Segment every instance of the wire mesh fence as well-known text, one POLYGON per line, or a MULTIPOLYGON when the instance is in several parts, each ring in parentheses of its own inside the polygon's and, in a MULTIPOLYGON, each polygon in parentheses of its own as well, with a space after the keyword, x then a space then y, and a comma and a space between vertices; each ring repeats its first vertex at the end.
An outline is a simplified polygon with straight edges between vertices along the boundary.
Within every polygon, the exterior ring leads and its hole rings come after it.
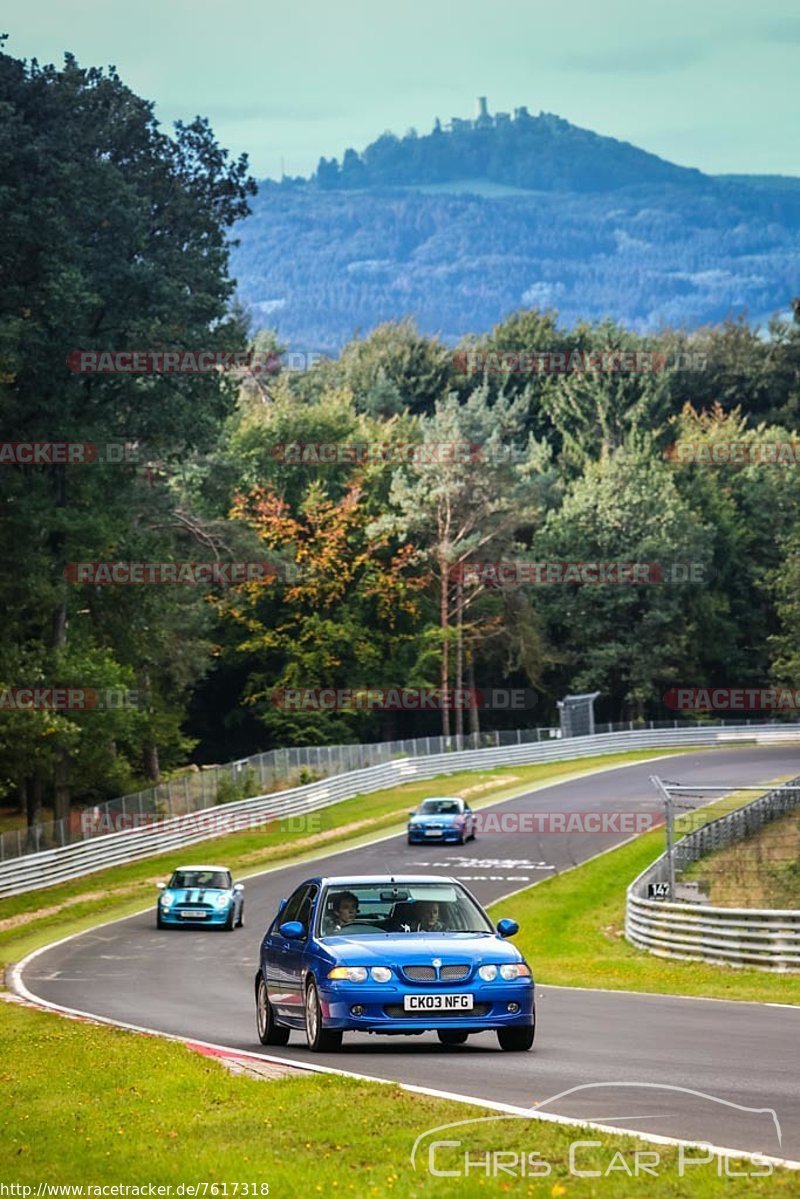
MULTIPOLYGON (((163 783, 95 805, 74 808, 67 819, 45 822, 0 833, 0 862, 130 828, 140 827, 156 818, 183 815, 223 803, 268 793, 402 758, 461 752, 465 750, 502 747, 547 741, 564 736, 561 729, 549 726, 528 729, 494 730, 449 737, 435 736, 361 744, 309 746, 274 749, 220 765, 193 768, 163 783)), ((678 719, 665 721, 633 721, 594 725, 594 735, 616 732, 764 723, 759 721, 721 720, 692 722, 678 719)))

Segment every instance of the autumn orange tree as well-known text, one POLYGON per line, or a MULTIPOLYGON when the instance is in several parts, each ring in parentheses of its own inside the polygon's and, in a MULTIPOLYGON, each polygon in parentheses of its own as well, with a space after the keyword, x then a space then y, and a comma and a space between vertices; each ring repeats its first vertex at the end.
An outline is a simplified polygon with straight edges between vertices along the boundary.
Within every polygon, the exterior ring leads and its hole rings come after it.
POLYGON ((280 744, 308 744, 394 735, 396 713, 347 710, 294 709, 285 706, 282 694, 287 688, 314 692, 321 688, 362 690, 411 685, 424 628, 419 595, 427 580, 411 566, 415 550, 410 543, 401 545, 385 534, 369 534, 370 508, 359 481, 352 481, 340 498, 331 498, 322 484, 314 481, 295 510, 270 486, 259 486, 236 496, 230 517, 248 524, 268 550, 295 560, 286 580, 241 585, 216 602, 222 625, 232 631, 225 654, 248 662, 247 679, 242 701, 252 707, 280 744))

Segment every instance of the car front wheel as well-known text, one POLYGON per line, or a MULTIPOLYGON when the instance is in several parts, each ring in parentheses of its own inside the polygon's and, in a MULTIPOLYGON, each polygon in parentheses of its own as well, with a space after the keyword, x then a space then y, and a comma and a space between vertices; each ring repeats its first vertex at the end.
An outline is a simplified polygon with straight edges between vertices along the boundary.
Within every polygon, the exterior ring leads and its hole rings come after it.
POLYGON ((287 1027, 276 1025, 263 976, 259 975, 256 993, 257 1025, 257 1030, 260 1042, 265 1045, 285 1045, 289 1042, 290 1031, 287 1027))
POLYGON ((500 1048, 506 1051, 527 1051, 533 1046, 535 1031, 535 1022, 528 1025, 499 1029, 497 1033, 500 1048))
POLYGON ((306 1036, 309 1048, 314 1052, 334 1052, 341 1048, 342 1040, 342 1032, 338 1030, 327 1030, 323 1028, 321 1004, 316 984, 312 978, 306 989, 305 1010, 306 1036))

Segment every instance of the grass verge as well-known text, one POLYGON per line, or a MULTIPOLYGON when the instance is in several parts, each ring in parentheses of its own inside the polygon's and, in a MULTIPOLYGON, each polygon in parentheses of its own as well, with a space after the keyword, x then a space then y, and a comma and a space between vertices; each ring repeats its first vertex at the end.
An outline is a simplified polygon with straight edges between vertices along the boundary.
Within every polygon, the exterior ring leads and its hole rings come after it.
MULTIPOLYGON (((590 987, 715 998, 800 1004, 800 974, 784 975, 661 958, 635 948, 624 939, 625 893, 628 886, 664 849, 664 830, 659 828, 570 871, 546 880, 489 909, 495 918, 512 913, 522 927, 516 943, 531 963, 538 983, 577 987, 590 987)), ((724 798, 703 811, 710 820, 737 806, 752 801, 752 793, 724 798)), ((694 812, 692 827, 697 827, 698 812, 694 812)))
POLYGON ((318 855, 328 848, 347 849, 377 836, 404 831, 408 810, 443 784, 450 792, 466 794, 475 809, 519 793, 531 786, 589 773, 599 768, 625 764, 653 756, 653 751, 637 751, 583 759, 482 771, 466 771, 428 780, 418 780, 343 801, 312 814, 314 831, 300 830, 290 821, 279 821, 265 829, 239 832, 121 866, 110 868, 66 883, 0 900, 0 967, 17 960, 47 942, 88 928, 97 923, 132 914, 155 900, 155 883, 168 876, 175 864, 193 859, 225 863, 240 876, 318 855))
POLYGON ((795 810, 771 822, 751 837, 691 864, 682 879, 698 881, 712 906, 772 909, 797 909, 800 905, 800 811, 795 810))
MULTIPOLYGON (((39 1185, 157 1185, 208 1184, 207 1197, 239 1184, 239 1195, 285 1197, 328 1195, 430 1197, 513 1194, 617 1199, 640 1193, 648 1199, 669 1199, 690 1193, 698 1199, 796 1195, 797 1173, 779 1169, 769 1177, 727 1177, 717 1160, 681 1171, 678 1148, 644 1145, 624 1135, 585 1133, 565 1126, 505 1118, 440 1132, 424 1141, 415 1171, 409 1158, 416 1138, 428 1129, 492 1114, 456 1103, 408 1093, 397 1087, 328 1076, 298 1076, 265 1082, 228 1074, 220 1064, 199 1056, 179 1044, 64 1019, 9 1003, 0 1005, 0 1078, 5 1094, 0 1159, 0 1179, 35 1188, 39 1185), (487 1177, 475 1168, 464 1178, 464 1150, 475 1160, 488 1150, 517 1154, 516 1174, 487 1177), (436 1169, 461 1173, 442 1177, 428 1171, 428 1147, 437 1138, 461 1143, 435 1152, 436 1169), (570 1171, 570 1143, 589 1140, 596 1144, 575 1150, 575 1169, 600 1171, 600 1177, 580 1178, 570 1171), (636 1150, 648 1153, 652 1173, 633 1178, 636 1150), (521 1177, 523 1156, 536 1154, 540 1177, 521 1177)), ((764 1173, 765 1167, 731 1159, 730 1171, 764 1173)), ((698 1159, 699 1151, 686 1151, 686 1157, 698 1159)))

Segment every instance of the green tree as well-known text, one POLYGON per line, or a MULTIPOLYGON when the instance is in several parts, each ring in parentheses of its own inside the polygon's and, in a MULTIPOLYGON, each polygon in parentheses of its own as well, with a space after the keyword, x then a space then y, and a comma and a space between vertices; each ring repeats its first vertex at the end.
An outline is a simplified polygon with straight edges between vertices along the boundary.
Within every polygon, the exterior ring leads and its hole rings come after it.
MULTIPOLYGON (((64 578, 69 562, 99 559, 111 546, 123 544, 142 501, 168 487, 169 460, 212 442, 235 397, 231 381, 218 371, 197 375, 79 374, 67 367, 68 356, 78 349, 240 349, 245 342, 241 318, 228 312, 234 285, 227 275, 230 225, 248 212, 247 197, 254 192, 244 157, 230 164, 204 120, 176 124, 174 138, 161 132, 150 104, 127 89, 114 70, 83 69, 67 54, 63 68, 22 62, 2 53, 0 57, 0 103, 6 117, 0 128, 0 253, 4 282, 0 303, 0 436, 9 440, 85 442, 98 446, 99 461, 85 465, 4 466, 2 481, 6 514, 0 530, 0 551, 15 569, 0 585, 9 624, 23 645, 46 646, 43 676, 55 678, 67 662, 84 660, 87 669, 125 670, 98 625, 81 634, 75 657, 71 641, 82 620, 85 595, 64 578), (111 441, 162 458, 165 469, 150 473, 144 489, 135 465, 103 464, 105 445, 111 441)), ((57 745, 50 775, 57 817, 66 814, 72 780, 79 784, 87 737, 57 745)), ((150 628, 141 631, 144 642, 153 640, 150 628)), ((95 716, 113 725, 107 712, 95 716)))

